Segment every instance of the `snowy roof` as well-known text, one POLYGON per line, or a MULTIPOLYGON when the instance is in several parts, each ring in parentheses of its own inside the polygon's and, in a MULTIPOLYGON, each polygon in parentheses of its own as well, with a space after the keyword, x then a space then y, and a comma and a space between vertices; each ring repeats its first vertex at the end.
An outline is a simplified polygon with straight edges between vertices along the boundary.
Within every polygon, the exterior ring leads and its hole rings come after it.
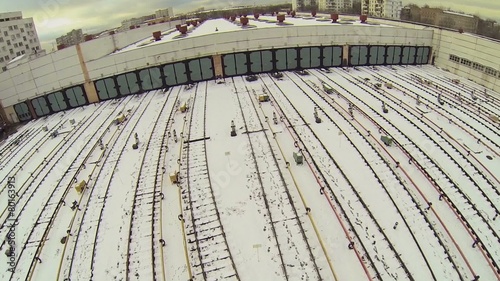
POLYGON ((474 17, 473 15, 461 13, 445 10, 443 10, 443 14, 444 13, 460 16, 472 18, 474 17))
MULTIPOLYGON (((115 52, 114 54, 132 50, 138 48, 157 44, 161 44, 174 40, 182 40, 182 38, 189 38, 217 33, 239 31, 244 30, 239 22, 239 18, 238 16, 234 22, 224 19, 211 19, 203 22, 196 27, 192 25, 188 26, 188 33, 187 37, 182 37, 178 31, 174 28, 162 31, 162 39, 159 41, 155 41, 151 36, 115 52)), ((332 24, 331 19, 324 17, 299 17, 295 18, 288 16, 286 17, 284 25, 278 25, 277 22, 276 16, 269 16, 261 15, 257 20, 252 16, 248 18, 249 20, 247 29, 260 28, 279 28, 293 26, 307 26, 324 25, 333 26, 337 25, 339 29, 344 24, 349 24, 363 26, 370 26, 370 24, 363 24, 358 20, 347 20, 340 18, 338 24, 332 24)), ((388 25, 382 25, 380 26, 391 27, 388 25)))

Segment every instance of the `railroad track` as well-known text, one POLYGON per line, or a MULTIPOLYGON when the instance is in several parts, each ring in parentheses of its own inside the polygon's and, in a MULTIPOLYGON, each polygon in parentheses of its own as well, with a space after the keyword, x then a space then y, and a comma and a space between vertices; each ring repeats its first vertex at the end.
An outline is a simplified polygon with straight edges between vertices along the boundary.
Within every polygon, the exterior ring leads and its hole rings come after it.
POLYGON ((99 230, 103 225, 103 211, 108 201, 111 182, 119 170, 117 169, 124 151, 133 135, 132 133, 151 101, 154 95, 146 95, 133 96, 132 99, 141 99, 135 103, 140 104, 132 109, 128 109, 127 120, 116 129, 117 134, 113 134, 107 144, 104 152, 105 158, 101 158, 97 174, 87 186, 88 191, 84 193, 85 197, 84 204, 80 207, 82 211, 80 222, 77 226, 78 228, 72 251, 68 251, 72 256, 70 260, 69 268, 62 271, 64 278, 74 278, 73 273, 80 278, 90 279, 97 278, 94 270, 95 264, 96 248, 103 241, 98 239, 99 230), (114 140, 110 146, 108 144, 114 140))
MULTIPOLYGON (((86 124, 81 123, 62 139, 63 145, 55 152, 51 156, 44 159, 45 164, 41 169, 38 174, 34 175, 28 180, 24 182, 18 190, 19 198, 17 203, 21 208, 15 220, 18 225, 19 232, 22 233, 20 245, 24 245, 22 249, 17 256, 16 265, 29 263, 29 260, 39 251, 40 245, 44 243, 44 237, 54 220, 54 215, 59 209, 62 204, 61 199, 70 187, 73 182, 73 177, 70 173, 71 166, 66 165, 66 161, 60 161, 65 155, 67 160, 71 159, 75 160, 81 153, 77 149, 74 158, 68 157, 67 152, 68 148, 74 147, 80 133, 88 128, 92 122, 96 120, 100 113, 93 117, 91 121, 86 124), (26 208, 31 201, 42 199, 41 204, 36 204, 41 211, 33 213, 27 211, 26 208), (43 190, 50 187, 49 181, 49 178, 61 178, 56 181, 55 188, 47 190, 43 190), (54 169, 60 166, 67 166, 59 169, 54 169), (30 188, 34 186, 38 188, 30 188)), ((28 270, 28 275, 34 265, 34 258, 31 262, 30 268, 23 266, 20 270, 28 270)), ((10 280, 16 279, 16 274, 24 274, 16 269, 16 271, 10 275, 10 280)))
POLYGON ((356 251, 356 254, 360 256, 360 261, 368 259, 375 273, 374 278, 380 279, 391 278, 407 278, 411 280, 411 276, 407 272, 402 265, 404 265, 399 259, 392 246, 385 237, 380 226, 377 222, 365 203, 352 187, 352 184, 333 157, 326 146, 314 132, 303 116, 299 114, 297 109, 288 99, 284 92, 274 80, 270 82, 278 89, 273 91, 267 84, 267 78, 265 82, 272 99, 279 102, 277 106, 286 118, 304 146, 304 150, 309 155, 318 154, 326 154, 328 157, 317 157, 319 162, 310 157, 318 173, 322 177, 322 182, 325 186, 324 193, 328 193, 329 197, 337 203, 337 207, 341 210, 343 216, 349 224, 350 228, 355 237, 351 239, 349 247, 356 251), (388 257, 387 255, 381 256, 378 249, 387 248, 393 252, 393 256, 388 257), (356 246, 358 242, 365 253, 359 253, 356 246), (285 104, 289 104, 288 109, 288 113, 281 109, 285 104), (290 122, 290 118, 297 121, 303 121, 298 123, 294 122, 290 122), (397 263, 391 267, 387 263, 397 263), (298 126, 302 124, 306 126, 298 126), (331 169, 335 166, 335 170, 331 169))
MULTIPOLYGON (((400 166, 389 165, 396 162, 385 159, 378 150, 386 148, 356 119, 348 120, 349 112, 342 107, 343 113, 338 110, 339 105, 327 100, 328 95, 320 94, 321 90, 318 86, 299 77, 309 89, 305 89, 302 85, 296 84, 304 93, 324 114, 346 137, 356 149, 360 157, 364 160, 365 166, 369 168, 390 199, 400 217, 409 233, 403 234, 398 230, 396 235, 412 237, 420 253, 411 254, 411 261, 404 262, 410 265, 415 263, 413 259, 420 254, 424 260, 434 280, 457 280, 455 279, 466 280, 473 277, 459 271, 469 271, 465 269, 454 260, 455 253, 448 250, 449 245, 444 243, 442 238, 443 234, 438 232, 434 227, 435 221, 431 223, 429 219, 425 214, 429 211, 425 207, 428 201, 415 199, 407 185, 395 171, 400 166), (450 265, 438 264, 428 260, 428 256, 442 257, 437 260, 448 260, 450 265), (423 232, 427 227, 431 230, 430 237, 437 238, 433 244, 429 244, 429 235, 423 232), (402 188, 409 198, 399 196, 402 188), (375 147, 373 142, 377 143, 380 147, 375 147), (424 248, 420 244, 428 244, 424 248), (456 274, 450 277, 454 270, 456 274), (354 128, 355 134, 352 134, 354 128)), ((408 244, 404 243, 404 252, 408 254, 408 244)), ((465 264, 469 264, 467 258, 463 256, 465 264)), ((425 279, 430 277, 420 277, 416 280, 425 279)), ((360 173, 363 166, 358 164, 360 173)), ((363 173, 365 179, 368 173, 363 173)), ((475 276, 473 269, 470 273, 475 276)), ((377 199, 381 202, 388 201, 377 199)))
POLYGON ((420 75, 426 77, 435 84, 438 80, 441 88, 445 84, 448 92, 453 91, 457 91, 463 93, 462 97, 464 100, 468 100, 469 104, 473 104, 476 103, 481 104, 486 108, 492 113, 499 113, 493 111, 498 110, 500 109, 500 105, 497 98, 494 96, 489 94, 485 95, 484 88, 480 89, 474 86, 469 85, 467 80, 462 79, 459 84, 452 83, 452 78, 448 78, 446 79, 438 76, 430 71, 424 71, 417 74, 412 69, 405 71, 411 75, 420 75), (473 93, 477 100, 471 99, 471 93, 473 93))
MULTIPOLYGON (((252 100, 258 97, 252 96, 245 85, 245 90, 246 94, 240 95, 235 85, 235 93, 237 97, 244 123, 260 185, 269 217, 269 221, 279 248, 280 256, 286 280, 298 278, 302 280, 323 280, 304 229, 298 212, 293 199, 290 193, 288 185, 282 172, 272 145, 257 111, 255 104, 252 100), (308 252, 306 260, 296 254, 308 252), (257 129, 254 131, 249 131, 248 126, 257 129), (303 241, 297 240, 296 236, 300 236, 303 241), (254 120, 258 120, 258 124, 254 124, 254 120), (280 208, 272 208, 277 206, 280 208)), ((305 211, 307 206, 303 206, 305 211)))
MULTIPOLYGON (((440 134, 440 132, 423 122, 417 122, 411 120, 419 120, 418 116, 405 108, 401 111, 397 111, 395 107, 397 106, 402 107, 394 102, 394 106, 388 105, 391 109, 395 110, 404 118, 422 133, 437 147, 444 153, 449 163, 445 163, 449 170, 453 167, 460 169, 451 175, 455 178, 460 178, 459 182, 463 185, 466 182, 470 182, 476 189, 482 197, 479 197, 468 188, 466 194, 476 203, 481 203, 480 206, 489 206, 493 209, 491 213, 486 209, 478 208, 482 211, 493 216, 500 213, 499 209, 500 201, 500 192, 494 183, 490 180, 468 159, 466 155, 462 153, 440 134), (485 199, 486 202, 480 202, 485 199), (495 204, 494 201, 499 202, 495 204), (421 124, 424 126, 419 126, 421 124)), ((379 97, 373 96, 380 102, 383 102, 379 97)), ((495 231, 497 238, 499 234, 495 231)), ((361 88, 361 84, 356 84, 361 88)), ((444 163, 439 164, 444 165, 444 163)))
MULTIPOLYGON (((497 148, 491 150, 499 156, 498 152, 500 149, 500 144, 492 139, 498 139, 500 136, 496 129, 491 128, 482 121, 477 119, 476 117, 463 110, 460 105, 453 104, 453 107, 461 116, 451 113, 446 106, 443 108, 446 113, 452 117, 444 116, 441 111, 435 111, 451 120, 456 120, 454 123, 460 122, 481 136, 480 137, 476 135, 475 138, 479 140, 485 145, 486 141, 497 148), (476 123, 479 127, 472 125, 476 123), (480 130, 483 128, 487 130, 487 131, 480 130)), ((390 79, 386 77, 378 77, 389 81, 401 89, 404 89, 408 94, 413 93, 419 96, 420 101, 425 101, 429 104, 439 107, 437 104, 437 95, 433 94, 430 89, 417 84, 412 80, 403 76, 393 76, 395 79, 390 79), (407 83, 412 84, 420 93, 424 93, 427 95, 418 95, 418 93, 413 91, 395 80, 396 78, 407 83), (434 97, 430 100, 427 96, 434 97)), ((449 103, 452 100, 448 99, 449 103)))
POLYGON ((164 145, 168 129, 171 124, 172 116, 176 108, 176 104, 181 87, 179 87, 179 91, 174 98, 171 90, 168 95, 153 128, 146 144, 141 145, 145 151, 143 155, 135 189, 131 214, 130 219, 130 234, 127 245, 126 268, 127 276, 126 280, 155 280, 164 279, 166 277, 160 278, 157 268, 163 261, 160 256, 160 250, 163 246, 164 240, 158 232, 160 230, 157 225, 160 223, 158 218, 159 212, 159 206, 158 201, 162 200, 161 183, 158 179, 162 177, 163 173, 160 162, 165 149, 164 145), (148 246, 144 247, 147 243, 152 243, 148 246), (147 261, 151 256, 151 262, 147 261))
POLYGON ((190 113, 188 135, 180 137, 185 145, 185 152, 180 160, 181 167, 181 184, 183 204, 185 205, 183 218, 185 222, 187 243, 190 250, 191 266, 193 270, 193 277, 205 280, 240 280, 239 276, 228 245, 223 225, 221 221, 211 182, 206 150, 206 102, 208 85, 204 83, 204 89, 200 89, 200 84, 196 84, 196 94, 188 113, 190 113))
MULTIPOLYGON (((366 104, 364 100, 352 94, 335 81, 329 78, 329 83, 334 83, 353 99, 345 97, 349 102, 357 104, 357 110, 376 124, 395 140, 397 146, 405 152, 410 161, 417 164, 417 168, 433 183, 433 188, 449 203, 451 208, 455 211, 463 224, 467 229, 474 242, 481 245, 479 248, 494 270, 497 270, 497 263, 493 258, 487 247, 495 248, 497 244, 487 233, 491 234, 497 239, 495 230, 491 226, 483 213, 478 210, 478 209, 443 169, 419 146, 418 146, 399 129, 405 125, 395 126, 392 122, 386 118, 375 109, 366 104), (366 113, 364 108, 381 118, 373 119, 366 113), (456 204, 464 203, 469 207, 458 208, 456 204), (468 221, 475 221, 477 224, 473 228, 468 221)), ((407 121, 409 121, 404 115, 400 115, 407 121)), ((362 85, 351 81, 355 85, 362 85)), ((364 88, 362 92, 366 92, 364 88)))

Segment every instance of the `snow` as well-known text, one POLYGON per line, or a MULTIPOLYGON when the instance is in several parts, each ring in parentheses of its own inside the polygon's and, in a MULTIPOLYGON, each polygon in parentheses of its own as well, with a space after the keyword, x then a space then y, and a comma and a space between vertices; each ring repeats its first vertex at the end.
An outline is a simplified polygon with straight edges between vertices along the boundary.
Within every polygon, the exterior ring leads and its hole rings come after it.
MULTIPOLYGON (((307 77, 288 71, 280 81, 263 73, 256 82, 248 82, 242 77, 226 78, 222 84, 210 81, 137 95, 71 110, 30 122, 0 146, 0 188, 2 253, 7 250, 9 177, 15 176, 16 203, 16 271, 10 274, 7 255, 0 255, 0 280, 62 280, 69 278, 100 280, 222 280, 370 280, 379 275, 382 280, 471 280, 477 275, 483 280, 498 280, 494 267, 500 263, 500 219, 498 124, 488 117, 500 113, 498 95, 470 81, 451 82, 455 76, 430 66, 416 67, 397 66, 353 69, 309 70, 307 77), (83 194, 77 193, 74 187, 81 179, 88 182, 83 194), (304 164, 296 164, 292 155, 302 149, 304 164), (383 134, 392 137, 395 143, 388 147, 379 139, 383 134), (121 112, 128 118, 120 125, 113 122, 121 112), (270 102, 258 102, 258 96, 265 93, 270 95, 270 102), (178 172, 179 184, 170 182, 170 175, 178 172), (323 82, 335 90, 329 95, 322 88, 323 82), (138 150, 132 148, 136 132, 139 140, 138 150), (236 136, 231 136, 231 120, 235 123, 236 136), (179 110, 184 102, 189 107, 185 113, 179 110), (56 129, 62 133, 54 138, 49 135, 56 129), (322 122, 315 123, 314 108, 322 122), (385 88, 385 81, 394 84, 392 89, 385 88), (419 79, 432 81, 431 85, 422 84, 419 79), (382 89, 375 89, 373 83, 382 83, 382 89), (382 101, 389 111, 383 114, 382 101), (439 105, 438 94, 446 104, 439 105), (349 104, 353 105, 353 116, 349 112, 349 104)), ((198 36, 219 28, 219 33, 242 28, 226 20, 212 20, 194 29, 188 36, 198 36)), ((258 29, 276 24, 251 21, 258 29)), ((289 22, 315 20, 286 18, 289 22)))

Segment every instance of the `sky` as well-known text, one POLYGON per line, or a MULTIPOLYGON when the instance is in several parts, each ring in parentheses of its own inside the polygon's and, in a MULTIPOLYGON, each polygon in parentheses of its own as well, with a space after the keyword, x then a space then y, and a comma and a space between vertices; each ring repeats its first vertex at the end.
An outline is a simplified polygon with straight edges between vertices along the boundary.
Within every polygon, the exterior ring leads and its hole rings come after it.
MULTIPOLYGON (((95 33, 110 28, 120 26, 122 20, 142 15, 153 14, 156 10, 168 7, 173 7, 175 13, 179 13, 191 11, 201 7, 208 8, 216 8, 240 5, 292 2, 289 0, 198 0, 0 0, 0 12, 15 11, 22 11, 24 17, 33 17, 42 46, 47 51, 52 50, 56 38, 74 29, 82 28, 84 33, 95 33)), ((500 0, 403 0, 403 4, 413 3, 421 6, 425 5, 441 7, 477 15, 486 18, 491 18, 500 22, 500 0)))

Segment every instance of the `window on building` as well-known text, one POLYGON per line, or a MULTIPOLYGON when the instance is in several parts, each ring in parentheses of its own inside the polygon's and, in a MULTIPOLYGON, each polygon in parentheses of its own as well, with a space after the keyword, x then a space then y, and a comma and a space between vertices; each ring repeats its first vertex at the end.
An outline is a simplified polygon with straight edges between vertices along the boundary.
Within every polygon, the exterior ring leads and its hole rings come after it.
POLYGON ((0 63, 3 63, 4 62, 4 58, 2 57, 0 57, 0 63))
POLYGON ((13 27, 11 26, 9 26, 9 31, 12 31, 13 29, 13 27))
POLYGON ((7 50, 5 45, 4 47, 3 45, 2 50, 3 51, 5 52, 7 50))
POLYGON ((23 46, 23 43, 21 42, 19 42, 19 46, 23 46))
POLYGON ((24 28, 20 28, 20 30, 23 34, 24 32, 24 28))
POLYGON ((27 39, 26 36, 23 36, 23 41, 25 41, 26 43, 27 39))
POLYGON ((29 45, 25 45, 26 50, 29 50, 29 45))
POLYGON ((20 38, 20 34, 16 34, 16 37, 19 38, 20 38))
POLYGON ((4 31, 4 36, 8 36, 8 32, 6 31, 4 31))
POLYGON ((8 61, 10 57, 8 56, 10 55, 7 55, 3 58, 6 58, 4 59, 8 61))
POLYGON ((11 45, 11 41, 9 40, 6 41, 7 45, 11 46, 9 45, 11 45))
POLYGON ((31 39, 29 39, 29 43, 33 43, 33 40, 31 39))
POLYGON ((13 49, 9 49, 10 54, 14 54, 14 53, 13 49))
POLYGON ((16 56, 20 56, 21 54, 21 52, 16 52, 16 56))
POLYGON ((25 23, 25 27, 28 28, 29 27, 28 23, 25 23))
POLYGON ((18 44, 16 43, 14 43, 14 47, 17 48, 18 46, 18 44))
POLYGON ((14 40, 15 40, 16 36, 15 38, 15 35, 11 35, 11 39, 14 40))
POLYGON ((21 54, 25 54, 25 51, 23 50, 22 49, 21 54))
POLYGON ((36 46, 35 49, 38 50, 41 48, 38 46, 36 46))
POLYGON ((4 41, 3 37, 0 37, 0 43, 4 42, 4 41))

